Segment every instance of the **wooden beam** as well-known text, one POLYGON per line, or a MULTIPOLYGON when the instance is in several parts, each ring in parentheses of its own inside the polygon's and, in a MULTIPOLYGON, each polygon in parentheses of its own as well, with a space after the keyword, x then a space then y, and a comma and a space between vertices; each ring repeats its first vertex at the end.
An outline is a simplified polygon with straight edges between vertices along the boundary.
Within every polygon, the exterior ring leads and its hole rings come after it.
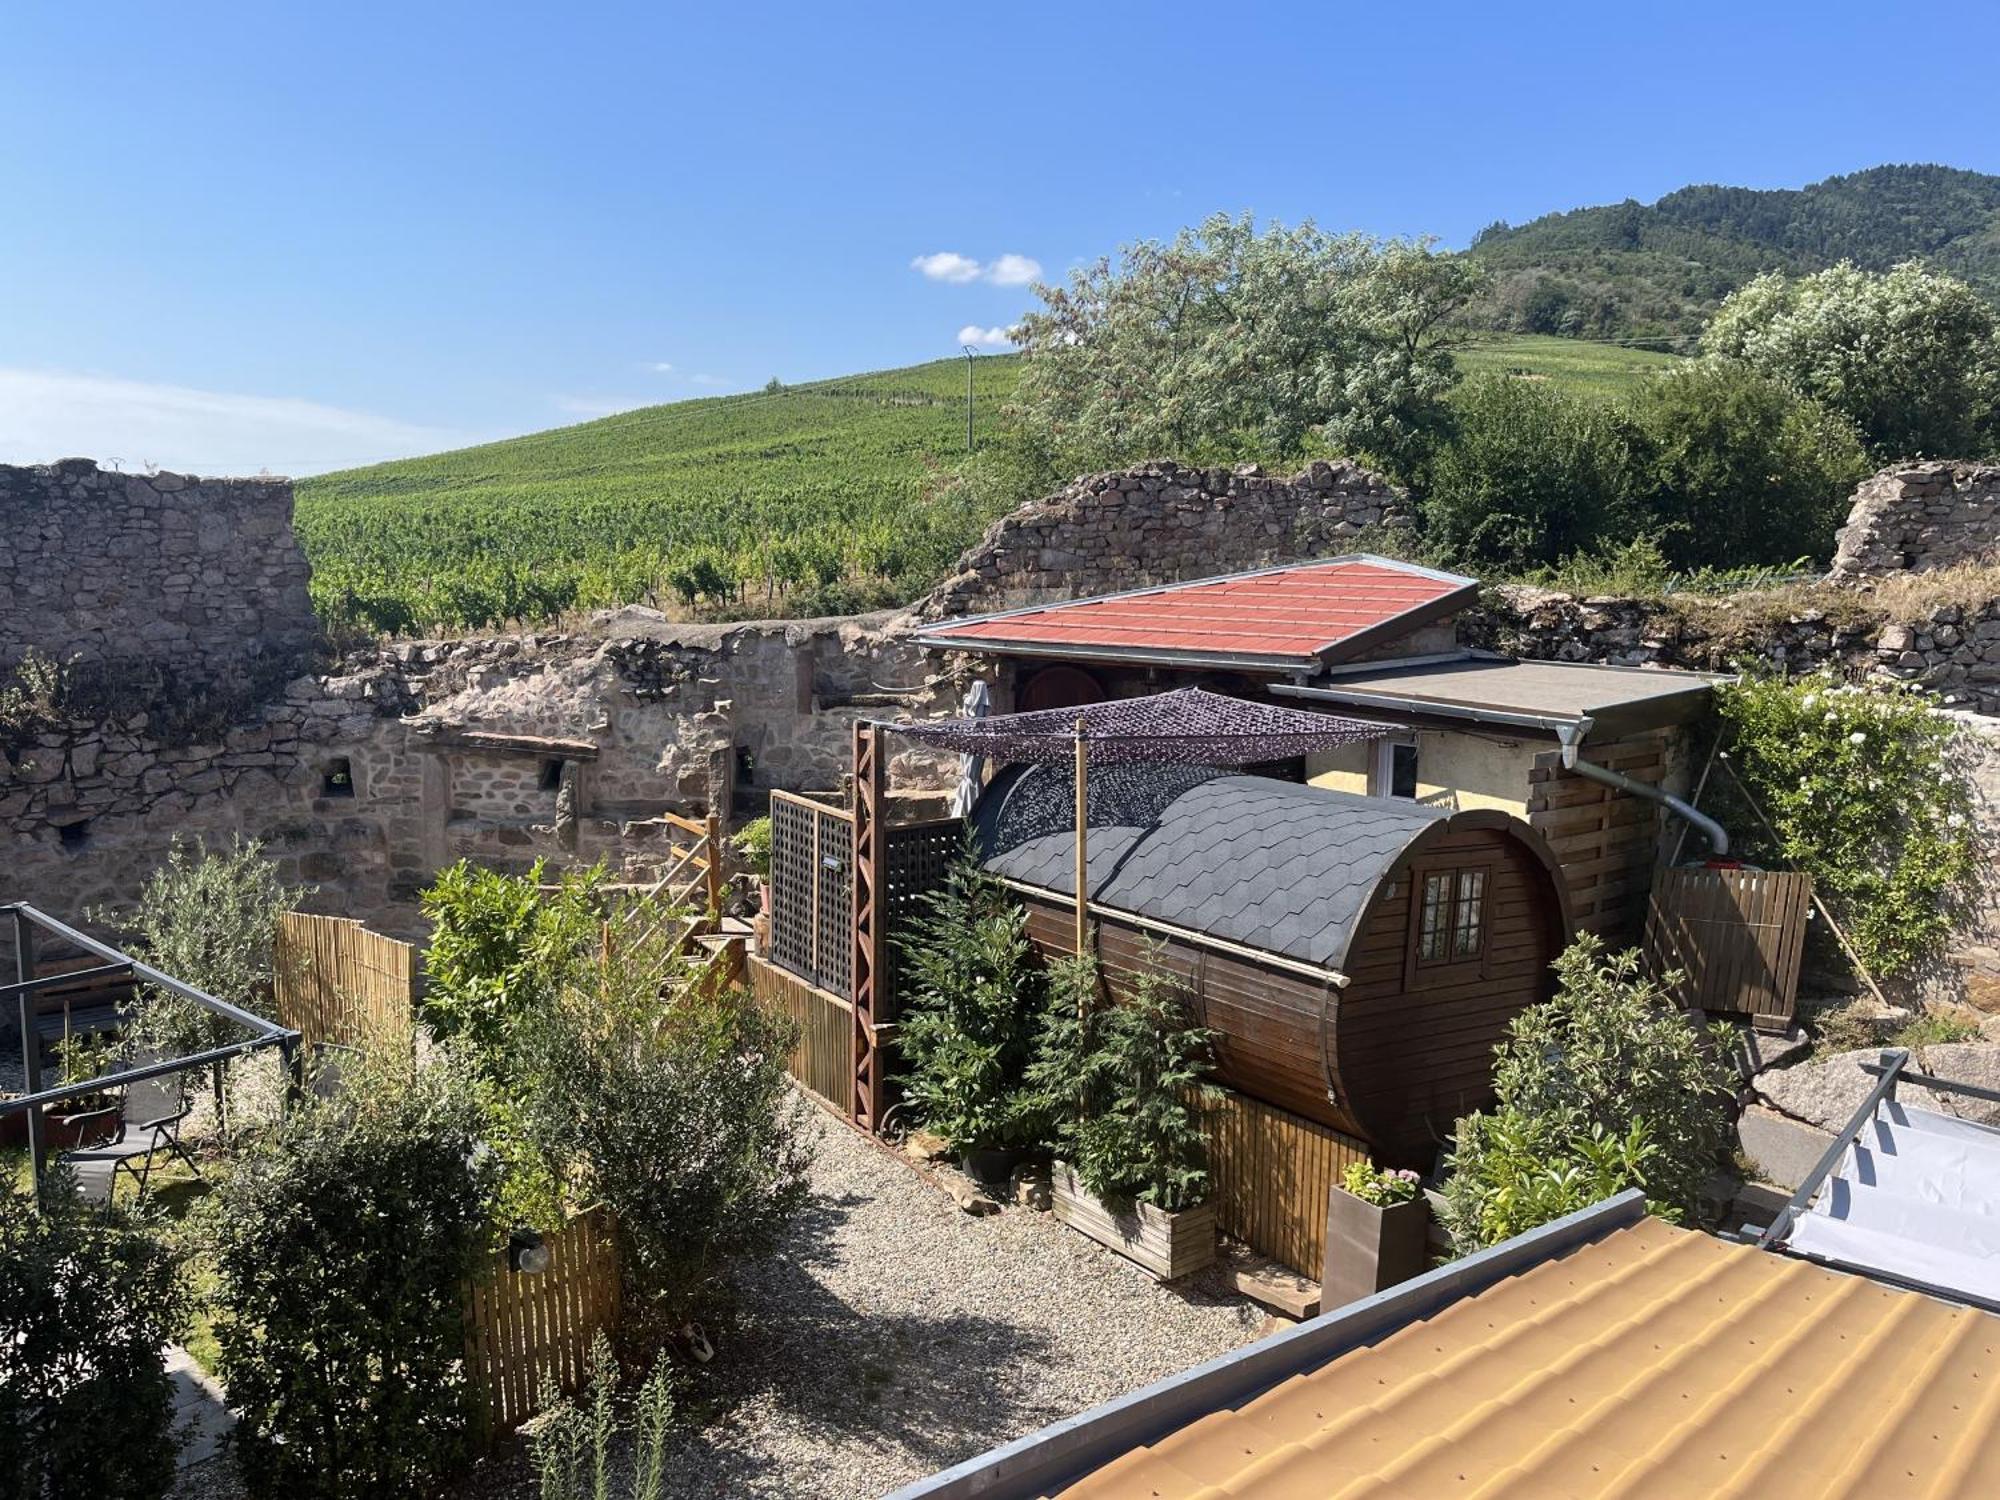
POLYGON ((1075 783, 1075 953, 1080 959, 1089 952, 1088 925, 1089 902, 1087 808, 1088 769, 1084 717, 1078 716, 1075 725, 1074 779, 1075 783))

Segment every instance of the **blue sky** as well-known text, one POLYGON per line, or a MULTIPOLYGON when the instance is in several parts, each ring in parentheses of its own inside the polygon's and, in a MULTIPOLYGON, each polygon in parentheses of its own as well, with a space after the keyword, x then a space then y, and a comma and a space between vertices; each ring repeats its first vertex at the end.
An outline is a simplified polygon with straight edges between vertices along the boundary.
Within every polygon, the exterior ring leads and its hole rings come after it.
POLYGON ((2000 124, 1968 61, 2000 55, 2000 15, 1993 6, 1706 5, 918 5, 251 4, 21 1, 0 16, 0 462, 79 454, 199 470, 302 472, 560 425, 625 407, 914 362, 955 353, 961 328, 1002 329, 1030 300, 1020 284, 1224 209, 1462 244, 1485 223, 1709 181, 1783 187, 1886 161, 1930 160, 2000 172, 2000 124))

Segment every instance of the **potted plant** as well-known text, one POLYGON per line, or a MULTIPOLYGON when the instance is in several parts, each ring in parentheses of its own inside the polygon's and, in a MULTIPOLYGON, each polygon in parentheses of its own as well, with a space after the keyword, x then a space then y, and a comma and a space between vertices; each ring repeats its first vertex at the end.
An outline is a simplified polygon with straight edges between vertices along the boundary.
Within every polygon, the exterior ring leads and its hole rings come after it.
POLYGON ((1422 1273, 1428 1262, 1427 1239, 1430 1211, 1417 1172, 1379 1168, 1368 1162, 1355 1162, 1347 1168, 1342 1181, 1329 1190, 1320 1306, 1326 1310, 1373 1294, 1422 1273))
POLYGON ((1213 1263, 1216 1219, 1209 1191, 1208 1145, 1201 1112, 1211 1061, 1212 1034, 1194 1024, 1186 994, 1174 978, 1149 961, 1126 1000, 1099 1005, 1096 966, 1086 957, 1057 966, 1032 1082, 1043 1090, 1059 1155, 1052 1173, 1052 1207, 1058 1219, 1141 1265, 1163 1281, 1181 1278, 1213 1263))
POLYGON ((754 893, 752 923, 755 946, 759 952, 768 952, 770 944, 769 878, 771 865, 772 838, 771 821, 768 814, 750 821, 730 839, 730 845, 744 864, 754 893))

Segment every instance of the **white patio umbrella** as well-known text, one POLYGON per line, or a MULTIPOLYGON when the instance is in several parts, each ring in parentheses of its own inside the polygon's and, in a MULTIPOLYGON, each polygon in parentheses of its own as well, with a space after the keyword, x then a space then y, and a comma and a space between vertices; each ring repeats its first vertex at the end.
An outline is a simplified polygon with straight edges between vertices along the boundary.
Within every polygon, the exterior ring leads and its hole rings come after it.
MULTIPOLYGON (((977 801, 982 789, 983 755, 966 753, 960 756, 959 779, 954 789, 950 806, 951 815, 961 817, 968 815, 977 801)), ((965 717, 975 719, 985 718, 991 710, 991 693, 985 679, 976 679, 965 701, 965 717)))

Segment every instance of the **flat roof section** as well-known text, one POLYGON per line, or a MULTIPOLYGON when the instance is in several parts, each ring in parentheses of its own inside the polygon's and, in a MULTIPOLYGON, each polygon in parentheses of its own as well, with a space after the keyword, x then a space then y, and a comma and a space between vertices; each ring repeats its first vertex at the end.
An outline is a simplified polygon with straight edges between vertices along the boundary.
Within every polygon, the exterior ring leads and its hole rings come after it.
POLYGON ((1361 553, 1326 560, 998 613, 930 627, 920 638, 925 644, 947 648, 1066 658, 1306 669, 1348 656, 1372 644, 1404 635, 1467 606, 1476 597, 1477 583, 1469 578, 1361 553))

